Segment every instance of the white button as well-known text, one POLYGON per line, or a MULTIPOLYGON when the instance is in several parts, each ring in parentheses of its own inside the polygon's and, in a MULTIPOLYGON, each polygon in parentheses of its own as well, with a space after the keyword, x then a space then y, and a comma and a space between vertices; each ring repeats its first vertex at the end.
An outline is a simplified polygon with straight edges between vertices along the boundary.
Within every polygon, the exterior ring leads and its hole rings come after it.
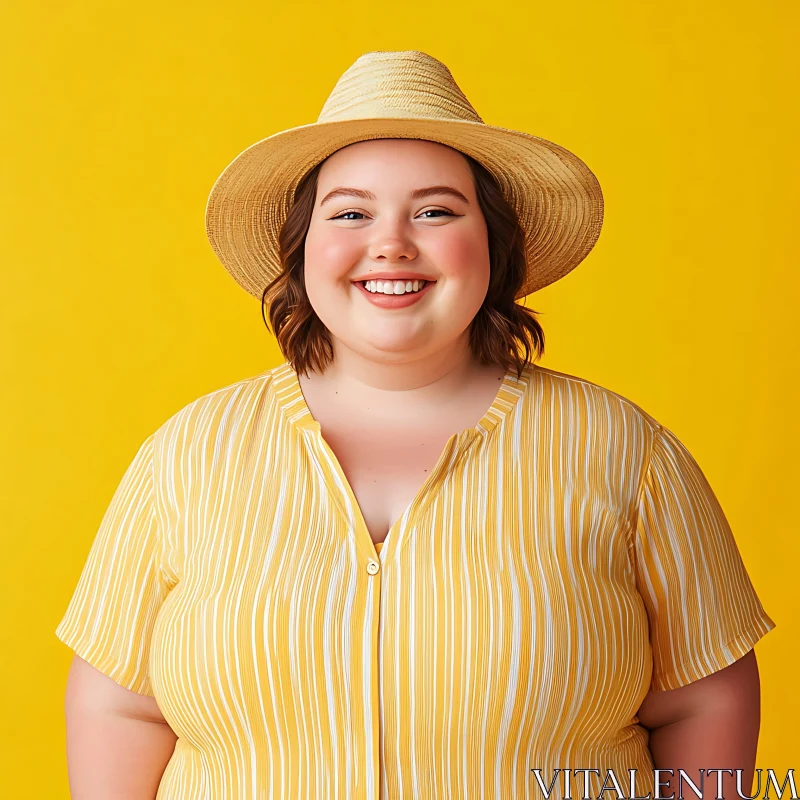
POLYGON ((368 573, 372 575, 376 574, 380 568, 379 564, 375 560, 370 560, 367 564, 366 568, 368 573))

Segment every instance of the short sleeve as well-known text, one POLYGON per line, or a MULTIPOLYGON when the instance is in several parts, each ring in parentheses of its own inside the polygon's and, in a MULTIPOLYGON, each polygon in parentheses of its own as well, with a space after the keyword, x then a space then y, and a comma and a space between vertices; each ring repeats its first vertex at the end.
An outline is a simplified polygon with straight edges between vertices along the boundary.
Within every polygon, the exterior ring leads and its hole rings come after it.
POLYGON ((700 468, 690 453, 670 430, 660 425, 653 443, 650 460, 639 494, 635 550, 636 581, 649 618, 653 666, 651 690, 659 691, 675 689, 719 671, 748 653, 759 639, 776 626, 766 613, 755 591, 722 508, 700 468))
POLYGON ((153 696, 148 669, 151 635, 158 611, 169 590, 160 568, 161 552, 154 502, 153 458, 154 434, 143 443, 122 478, 105 513, 64 616, 56 629, 56 636, 89 663, 124 687, 143 695, 153 696))

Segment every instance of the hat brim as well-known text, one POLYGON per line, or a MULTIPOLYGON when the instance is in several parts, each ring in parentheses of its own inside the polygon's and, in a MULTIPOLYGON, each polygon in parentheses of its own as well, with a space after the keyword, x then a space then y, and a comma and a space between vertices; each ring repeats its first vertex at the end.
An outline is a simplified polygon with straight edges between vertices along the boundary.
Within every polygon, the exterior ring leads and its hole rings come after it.
POLYGON ((306 173, 338 149, 357 142, 379 138, 425 139, 447 145, 476 159, 492 173, 515 210, 524 231, 528 276, 517 300, 558 280, 577 266, 589 253, 599 237, 603 219, 603 195, 597 178, 579 157, 557 144, 529 134, 482 123, 444 119, 392 118, 371 118, 308 124, 282 131, 253 144, 238 155, 218 177, 208 197, 205 218, 206 231, 214 252, 236 281, 250 294, 260 299, 266 286, 281 272, 278 237, 289 210, 298 183, 306 173))

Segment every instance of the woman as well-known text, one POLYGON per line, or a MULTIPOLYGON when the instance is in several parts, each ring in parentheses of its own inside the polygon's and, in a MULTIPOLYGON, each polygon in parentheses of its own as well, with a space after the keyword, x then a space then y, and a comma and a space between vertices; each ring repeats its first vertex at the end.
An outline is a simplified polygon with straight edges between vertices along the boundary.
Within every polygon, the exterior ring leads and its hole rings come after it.
MULTIPOLYGON (((243 152, 221 175, 208 199, 207 226, 213 248, 241 286, 268 304, 271 326, 288 361, 189 403, 144 441, 112 501, 57 635, 77 652, 68 689, 68 754, 73 797, 244 798, 504 798, 594 796, 618 780, 622 796, 654 796, 653 768, 682 769, 700 786, 699 769, 741 769, 743 791, 750 789, 758 730, 758 679, 753 645, 775 625, 758 600, 719 504, 696 462, 675 435, 634 403, 591 382, 536 365, 545 340, 534 313, 514 302, 577 267, 599 237, 603 201, 595 178, 577 157, 550 142, 483 124, 443 65, 422 52, 366 53, 340 78, 317 123, 270 137, 243 152)), ((662 797, 680 787, 661 776, 662 797)))

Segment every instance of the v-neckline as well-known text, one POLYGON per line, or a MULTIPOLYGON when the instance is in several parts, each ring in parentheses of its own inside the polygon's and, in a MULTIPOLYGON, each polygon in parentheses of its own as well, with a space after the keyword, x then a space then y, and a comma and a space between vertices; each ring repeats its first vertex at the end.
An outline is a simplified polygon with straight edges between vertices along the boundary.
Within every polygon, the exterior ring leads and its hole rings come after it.
MULTIPOLYGON (((276 396, 283 411, 291 423, 301 428, 317 431, 321 434, 321 424, 314 418, 306 401, 296 372, 288 362, 284 362, 271 371, 276 396)), ((514 372, 507 370, 492 402, 474 428, 466 428, 453 436, 459 436, 465 433, 481 435, 485 437, 511 412, 520 399, 529 380, 529 376, 535 365, 530 363, 523 371, 519 380, 514 372)))
POLYGON ((506 370, 495 397, 476 425, 462 430, 449 437, 435 465, 404 512, 391 526, 382 543, 380 550, 376 549, 354 492, 335 454, 322 435, 321 424, 314 418, 306 401, 296 372, 289 362, 284 362, 270 371, 275 395, 281 410, 289 422, 308 436, 308 440, 317 450, 318 455, 325 459, 338 480, 340 492, 332 492, 341 510, 355 529, 355 543, 358 551, 367 558, 384 563, 400 544, 396 531, 412 513, 419 512, 430 498, 432 488, 438 483, 452 456, 458 459, 475 441, 487 439, 491 433, 515 408, 530 382, 536 364, 528 364, 518 379, 515 371, 506 370), (351 509, 346 508, 342 501, 346 496, 351 509))

